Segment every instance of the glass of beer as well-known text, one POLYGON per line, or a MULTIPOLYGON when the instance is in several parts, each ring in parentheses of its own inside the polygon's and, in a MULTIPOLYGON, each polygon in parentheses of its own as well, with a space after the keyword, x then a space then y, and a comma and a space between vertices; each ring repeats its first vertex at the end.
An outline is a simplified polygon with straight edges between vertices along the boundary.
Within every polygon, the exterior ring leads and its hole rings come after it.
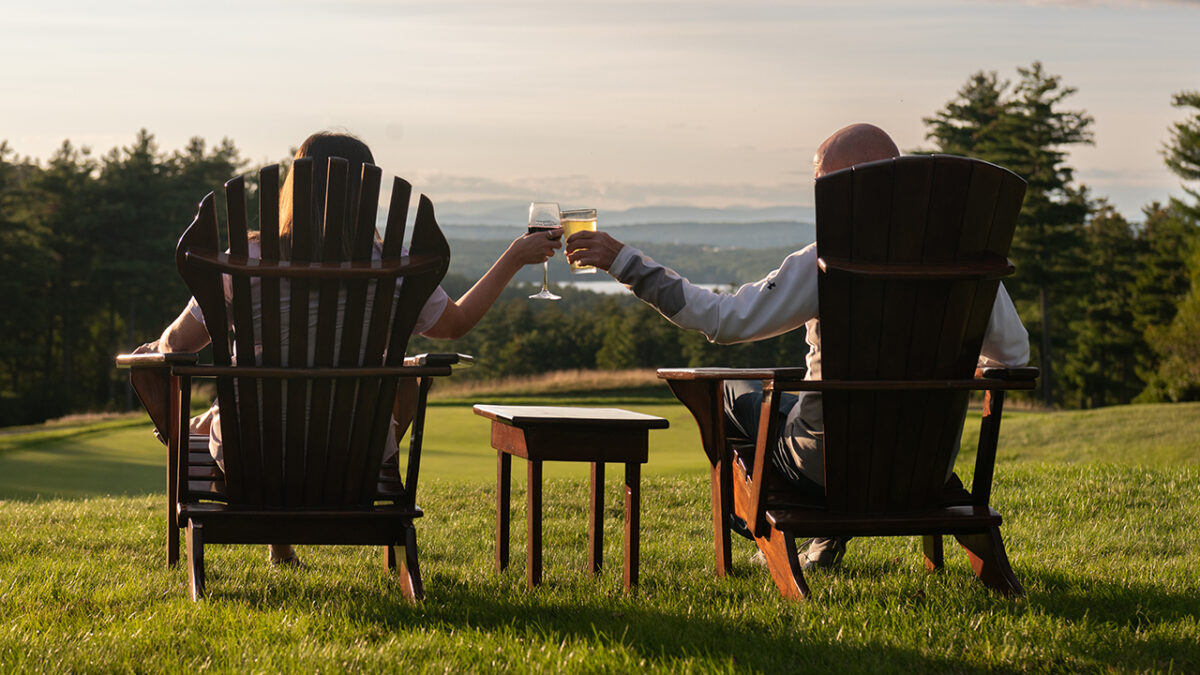
MULTIPOLYGON (((569 239, 572 234, 583 231, 597 231, 597 214, 596 209, 575 209, 561 211, 561 220, 564 230, 563 234, 564 240, 569 239)), ((585 274, 597 272, 595 267, 572 262, 570 266, 572 274, 585 274)))

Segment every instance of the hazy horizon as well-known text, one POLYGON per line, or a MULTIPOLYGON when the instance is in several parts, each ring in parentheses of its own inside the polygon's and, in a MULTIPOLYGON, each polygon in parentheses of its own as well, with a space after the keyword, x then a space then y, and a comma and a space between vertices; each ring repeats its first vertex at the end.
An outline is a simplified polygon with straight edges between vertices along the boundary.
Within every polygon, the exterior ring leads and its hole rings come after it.
POLYGON ((1086 1, 921 0, 900 5, 879 0, 828 3, 757 0, 736 4, 676 0, 558 3, 537 0, 499 4, 475 0, 388 2, 381 0, 184 4, 141 0, 50 0, 7 7, 0 29, 0 78, 7 97, 0 111, 0 138, 19 154, 46 161, 65 138, 100 153, 131 144, 139 128, 151 131, 164 151, 181 148, 195 135, 215 144, 228 136, 252 164, 277 161, 315 129, 345 129, 365 139, 386 171, 404 176, 438 203, 547 200, 616 212, 637 207, 670 205, 702 208, 812 206, 811 155, 825 135, 851 121, 872 121, 890 131, 903 151, 929 147, 921 119, 940 110, 975 71, 996 71, 1004 81, 1035 60, 1078 92, 1063 104, 1093 115, 1096 145, 1069 148, 1077 179, 1136 221, 1144 204, 1183 193, 1160 157, 1169 126, 1186 114, 1169 106, 1172 93, 1200 88, 1200 1, 1086 1))

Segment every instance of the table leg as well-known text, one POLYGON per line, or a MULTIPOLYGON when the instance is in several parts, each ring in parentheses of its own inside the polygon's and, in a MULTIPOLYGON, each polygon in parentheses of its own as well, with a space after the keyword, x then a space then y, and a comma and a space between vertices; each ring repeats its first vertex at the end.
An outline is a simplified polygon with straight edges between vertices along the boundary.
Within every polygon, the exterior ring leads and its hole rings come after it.
POLYGON ((542 462, 538 460, 529 460, 528 465, 527 510, 527 555, 528 559, 527 570, 527 585, 531 588, 541 583, 542 567, 542 462))
POLYGON ((603 462, 591 462, 591 491, 589 517, 589 555, 588 566, 590 574, 595 575, 602 568, 603 548, 603 522, 604 500, 605 467, 603 462))
POLYGON ((498 455, 497 472, 497 508, 496 531, 496 565, 498 573, 508 567, 510 546, 510 498, 511 468, 511 455, 501 451, 498 455))
POLYGON ((625 480, 625 552, 624 578, 625 588, 628 593, 638 582, 640 507, 640 464, 635 462, 626 463, 625 480))

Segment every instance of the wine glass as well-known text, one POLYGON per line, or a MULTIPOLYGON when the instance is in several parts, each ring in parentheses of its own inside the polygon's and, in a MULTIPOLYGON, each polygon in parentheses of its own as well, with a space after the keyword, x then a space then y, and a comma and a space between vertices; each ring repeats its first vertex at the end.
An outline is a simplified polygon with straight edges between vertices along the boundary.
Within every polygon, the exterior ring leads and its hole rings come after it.
MULTIPOLYGON (((558 204, 553 202, 532 202, 530 205, 528 227, 528 233, 540 232, 544 233, 560 227, 561 223, 560 212, 558 204)), ((557 300, 561 298, 548 290, 548 261, 543 262, 543 282, 541 291, 528 297, 532 299, 538 299, 557 300)))

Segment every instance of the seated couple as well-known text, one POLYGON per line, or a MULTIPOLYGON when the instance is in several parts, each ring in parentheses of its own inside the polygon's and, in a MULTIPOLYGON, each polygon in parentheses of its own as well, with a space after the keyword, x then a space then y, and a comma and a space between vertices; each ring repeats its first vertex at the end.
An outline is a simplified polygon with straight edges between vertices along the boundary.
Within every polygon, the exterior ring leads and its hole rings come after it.
MULTIPOLYGON (((818 273, 816 244, 811 244, 787 257, 778 268, 757 282, 743 285, 733 294, 718 294, 699 287, 605 232, 579 232, 567 240, 567 254, 570 261, 602 268, 680 328, 701 331, 712 343, 731 344, 766 339, 804 326, 809 350, 806 359, 806 379, 821 379, 821 336, 818 301, 818 273)), ((779 445, 771 450, 773 467, 801 493, 824 495, 823 415, 820 394, 815 392, 782 395, 779 412, 783 417, 779 445)), ((814 178, 865 162, 899 157, 898 147, 884 131, 869 124, 853 124, 837 131, 820 145, 814 157, 814 178)), ((1021 367, 1029 361, 1029 338, 1002 283, 996 296, 977 363, 984 367, 1021 367)), ((759 382, 727 381, 724 408, 731 427, 749 439, 756 439, 762 396, 759 382)), ((802 568, 830 566, 837 563, 845 552, 847 539, 815 538, 800 556, 802 568)), ((732 528, 749 538, 745 524, 735 517, 732 528)))

